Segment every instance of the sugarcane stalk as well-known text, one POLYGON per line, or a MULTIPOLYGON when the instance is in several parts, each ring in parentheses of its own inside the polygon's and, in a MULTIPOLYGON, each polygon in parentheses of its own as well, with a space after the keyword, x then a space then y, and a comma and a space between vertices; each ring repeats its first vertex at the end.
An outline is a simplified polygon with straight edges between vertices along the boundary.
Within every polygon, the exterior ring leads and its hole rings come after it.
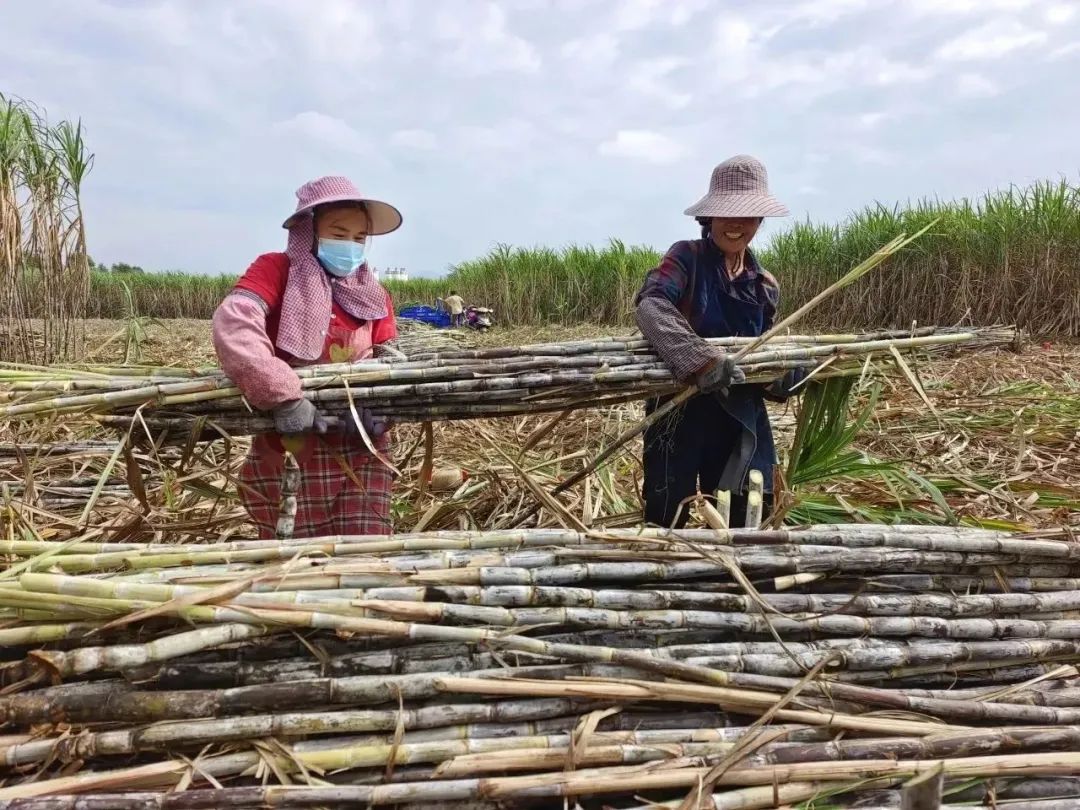
POLYGON ((113 671, 130 669, 191 654, 195 652, 230 643, 263 636, 272 631, 268 628, 249 624, 234 623, 203 627, 183 633, 163 637, 141 644, 89 647, 79 648, 71 651, 49 650, 37 650, 32 655, 32 660, 46 665, 51 672, 62 678, 99 671, 113 671))
MULTIPOLYGON (((433 531, 387 535, 330 536, 282 541, 281 546, 311 546, 322 554, 326 547, 348 547, 374 554, 414 551, 516 548, 543 545, 583 545, 599 540, 638 544, 677 544, 684 539, 698 545, 779 545, 800 544, 826 546, 907 548, 934 551, 966 550, 976 543, 975 551, 1025 554, 1029 556, 1068 557, 1074 553, 1067 543, 1046 537, 1026 538, 1001 531, 926 525, 871 526, 856 524, 839 524, 759 531, 744 529, 717 531, 710 529, 675 530, 646 528, 598 530, 586 533, 558 528, 476 531, 433 531), (1015 541, 1009 545, 997 545, 998 539, 1015 541)), ((189 553, 253 550, 273 545, 264 540, 246 540, 217 543, 109 543, 0 540, 0 553, 21 556, 35 556, 48 552, 61 556, 129 551, 148 555, 162 552, 189 553)), ((950 590, 950 586, 935 587, 919 584, 915 590, 950 590)))
MULTIPOLYGON (((876 641, 856 638, 811 642, 732 642, 651 646, 639 636, 630 636, 623 644, 637 642, 651 655, 673 658, 719 669, 774 675, 796 676, 816 665, 821 658, 840 650, 841 654, 829 671, 831 678, 866 673, 875 680, 904 677, 906 668, 919 668, 920 674, 936 667, 948 672, 962 671, 965 666, 977 667, 1074 658, 1080 655, 1080 647, 1076 642, 1047 640, 1006 640, 987 642, 876 641)), ((152 680, 166 687, 189 685, 254 684, 309 677, 452 671, 464 672, 495 667, 498 658, 490 653, 473 652, 467 644, 424 644, 389 650, 335 653, 325 664, 308 656, 248 662, 239 668, 233 661, 167 665, 152 672, 138 672, 139 680, 152 680)), ((516 660, 541 661, 518 653, 516 660)), ((617 638, 605 639, 611 645, 619 644, 617 638)))
POLYGON ((285 452, 283 460, 283 470, 280 488, 280 497, 279 514, 276 526, 275 535, 279 541, 291 538, 294 532, 298 503, 298 494, 301 483, 301 473, 296 460, 292 453, 285 452))
MULTIPOLYGON (((574 727, 578 717, 570 713, 589 708, 589 704, 566 700, 539 700, 535 701, 505 701, 494 704, 453 704, 404 710, 404 718, 394 710, 272 715, 161 723, 141 729, 96 732, 87 735, 10 743, 0 748, 0 761, 10 766, 27 765, 57 756, 66 761, 92 757, 175 750, 179 748, 272 736, 280 738, 350 734, 381 731, 381 735, 347 739, 350 745, 391 746, 392 732, 399 721, 409 728, 400 742, 411 745, 464 740, 548 739, 552 745, 562 745, 574 727), (545 718, 541 721, 444 725, 458 721, 499 716, 501 710, 510 716, 545 718)), ((597 740, 612 744, 656 745, 690 743, 730 744, 746 731, 744 727, 704 729, 686 717, 685 728, 644 730, 630 728, 598 732, 597 740)), ((794 725, 782 730, 787 739, 811 741, 822 738, 818 730, 794 725)), ((325 736, 319 745, 324 748, 337 748, 345 738, 325 736)))
POLYGON ((747 496, 747 510, 745 526, 751 529, 759 529, 762 519, 764 483, 763 474, 757 469, 749 471, 749 490, 747 496))
MULTIPOLYGON (((884 779, 856 780, 849 783, 825 782, 790 782, 773 785, 738 788, 713 794, 705 799, 705 810, 764 810, 780 806, 796 806, 796 803, 821 798, 826 801, 846 792, 845 788, 861 793, 875 787, 886 787, 899 783, 900 779, 886 778, 884 779)), ((631 808, 631 810, 654 810, 658 808, 678 808, 684 803, 682 799, 631 808)))
MULTIPOLYGON (((556 361, 553 367, 570 369, 529 373, 526 363, 479 362, 473 366, 446 366, 431 368, 398 368, 386 363, 357 364, 347 371, 335 373, 333 366, 317 367, 301 376, 303 386, 313 400, 323 402, 348 400, 348 392, 335 386, 354 386, 357 397, 372 406, 376 397, 395 399, 400 405, 429 399, 428 404, 452 392, 457 393, 515 390, 530 391, 579 385, 580 390, 648 383, 653 394, 676 386, 669 373, 652 357, 643 363, 631 357, 598 356, 594 358, 575 358, 576 362, 556 361), (411 377, 416 380, 434 379, 438 381, 402 384, 386 384, 411 377), (636 364, 619 370, 619 362, 636 364), (375 385, 355 387, 366 382, 375 385), (497 376, 508 372, 516 376, 497 376)), ((218 402, 220 407, 242 409, 240 393, 224 376, 216 375, 170 383, 147 377, 145 385, 133 387, 130 381, 88 394, 43 398, 0 406, 0 416, 23 418, 48 413, 99 411, 152 406, 163 408, 218 402)), ((847 340, 840 344, 793 347, 761 354, 743 354, 750 382, 760 382, 776 376, 777 370, 819 357, 838 354, 857 356, 877 351, 909 349, 975 342, 979 336, 972 332, 943 332, 935 335, 874 341, 847 340)), ((545 362, 539 358, 532 361, 534 368, 542 368, 545 362)), ((638 396, 649 395, 649 390, 639 392, 638 396)))
MULTIPOLYGON (((709 767, 681 767, 643 771, 639 766, 619 766, 550 774, 417 782, 372 786, 240 788, 217 790, 205 797, 187 797, 187 809, 201 807, 193 801, 214 799, 221 806, 240 806, 256 797, 267 807, 288 807, 288 795, 311 805, 345 803, 380 805, 416 801, 440 802, 468 800, 480 794, 488 799, 506 801, 517 798, 558 798, 578 795, 689 788, 705 775, 709 767)), ((752 786, 814 781, 849 782, 859 779, 890 779, 907 778, 943 767, 938 761, 898 760, 872 760, 849 763, 799 763, 793 765, 731 768, 718 779, 719 786, 752 786)), ((1080 764, 1079 753, 1060 753, 973 757, 944 761, 945 775, 954 779, 1019 776, 1050 776, 1073 773, 1080 764)), ((85 788, 100 780, 116 778, 115 773, 106 775, 90 774, 48 780, 12 788, 0 788, 0 800, 9 800, 19 795, 40 796, 85 788)), ((123 776, 128 782, 179 774, 173 762, 127 770, 123 776)), ((172 810, 185 806, 173 803, 172 810)))
MULTIPOLYGON (((325 706, 375 705, 396 702, 398 692, 407 700, 429 699, 439 694, 436 672, 400 676, 388 675, 309 679, 222 689, 166 691, 140 690, 123 681, 79 683, 64 688, 42 689, 20 694, 0 695, 0 725, 21 726, 62 720, 75 723, 116 721, 143 722, 198 719, 261 711, 273 711, 284 705, 298 709, 325 706)), ((551 665, 499 668, 471 673, 474 678, 515 676, 554 677, 585 672, 581 667, 557 664, 551 665)))
MULTIPOLYGON (((896 709, 959 722, 990 722, 1064 725, 1080 722, 1080 712, 1070 709, 1012 704, 920 698, 886 690, 829 681, 825 683, 811 682, 803 687, 807 694, 896 709)), ((739 673, 726 673, 726 682, 740 686, 730 695, 723 687, 700 684, 664 684, 663 699, 696 702, 710 702, 706 696, 711 695, 716 704, 735 711, 733 700, 745 700, 744 706, 776 702, 775 692, 785 692, 799 682, 795 679, 739 673)), ((564 684, 532 681, 525 685, 533 696, 556 696, 569 694, 596 699, 648 698, 657 694, 658 686, 651 682, 628 681, 622 682, 575 684, 572 691, 566 693, 564 684)), ((443 677, 438 681, 439 687, 448 691, 475 693, 481 684, 468 679, 443 677)), ((522 688, 522 683, 509 687, 504 683, 483 684, 497 694, 515 694, 512 690, 522 688)), ((778 717, 790 722, 815 723, 807 717, 786 710, 778 717)))

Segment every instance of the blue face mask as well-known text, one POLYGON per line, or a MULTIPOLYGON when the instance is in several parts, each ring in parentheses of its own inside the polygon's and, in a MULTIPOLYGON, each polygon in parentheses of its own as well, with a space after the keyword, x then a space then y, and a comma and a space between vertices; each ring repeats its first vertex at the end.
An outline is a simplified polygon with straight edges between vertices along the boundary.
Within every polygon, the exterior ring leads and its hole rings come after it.
POLYGON ((348 276, 359 268, 363 264, 365 257, 365 244, 349 240, 325 239, 319 238, 317 256, 324 269, 333 276, 340 278, 348 276))

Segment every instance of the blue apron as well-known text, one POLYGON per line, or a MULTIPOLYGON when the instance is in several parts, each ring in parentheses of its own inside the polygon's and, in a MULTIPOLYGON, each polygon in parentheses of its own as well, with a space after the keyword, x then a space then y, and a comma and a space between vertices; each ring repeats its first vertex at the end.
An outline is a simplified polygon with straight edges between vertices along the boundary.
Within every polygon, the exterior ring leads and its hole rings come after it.
MULTIPOLYGON (((693 413, 702 430, 735 430, 740 435, 731 437, 731 451, 722 475, 719 488, 735 494, 746 492, 750 469, 756 469, 762 472, 766 492, 772 492, 772 474, 776 459, 775 446, 761 386, 745 384, 730 387, 728 396, 699 394, 693 408, 680 408, 671 418, 693 413)), ((747 289, 747 285, 758 285, 758 276, 727 281, 723 258, 718 249, 708 250, 701 259, 714 266, 700 268, 695 275, 695 285, 690 303, 696 333, 706 338, 737 336, 758 337, 765 329, 765 307, 754 290, 747 289)), ((651 412, 661 403, 654 400, 648 404, 647 411, 651 412)), ((672 448, 672 455, 677 454, 677 448, 672 448)))

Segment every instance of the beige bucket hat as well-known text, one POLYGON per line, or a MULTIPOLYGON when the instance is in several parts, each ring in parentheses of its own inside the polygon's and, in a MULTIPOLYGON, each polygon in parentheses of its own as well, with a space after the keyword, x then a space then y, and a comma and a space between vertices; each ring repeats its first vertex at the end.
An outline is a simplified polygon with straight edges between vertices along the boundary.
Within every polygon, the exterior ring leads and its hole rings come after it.
POLYGON ((708 193, 693 205, 686 209, 684 214, 695 217, 752 217, 785 216, 790 213, 787 207, 769 193, 767 170, 761 161, 749 155, 738 155, 721 163, 713 170, 708 193))

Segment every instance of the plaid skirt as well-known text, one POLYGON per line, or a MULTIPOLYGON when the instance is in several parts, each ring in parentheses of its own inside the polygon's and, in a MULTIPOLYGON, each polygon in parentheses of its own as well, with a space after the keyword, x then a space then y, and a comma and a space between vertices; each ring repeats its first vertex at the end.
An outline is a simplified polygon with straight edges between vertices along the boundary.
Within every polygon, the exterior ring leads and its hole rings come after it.
MULTIPOLYGON (((257 528, 261 539, 275 539, 281 503, 281 481, 284 468, 284 440, 298 462, 301 478, 298 492, 294 537, 315 537, 331 535, 388 534, 392 529, 390 516, 392 472, 370 453, 359 438, 310 434, 285 440, 271 434, 256 436, 240 473, 240 497, 247 512, 257 528)), ((389 435, 385 434, 373 440, 380 453, 389 457, 389 435)))

